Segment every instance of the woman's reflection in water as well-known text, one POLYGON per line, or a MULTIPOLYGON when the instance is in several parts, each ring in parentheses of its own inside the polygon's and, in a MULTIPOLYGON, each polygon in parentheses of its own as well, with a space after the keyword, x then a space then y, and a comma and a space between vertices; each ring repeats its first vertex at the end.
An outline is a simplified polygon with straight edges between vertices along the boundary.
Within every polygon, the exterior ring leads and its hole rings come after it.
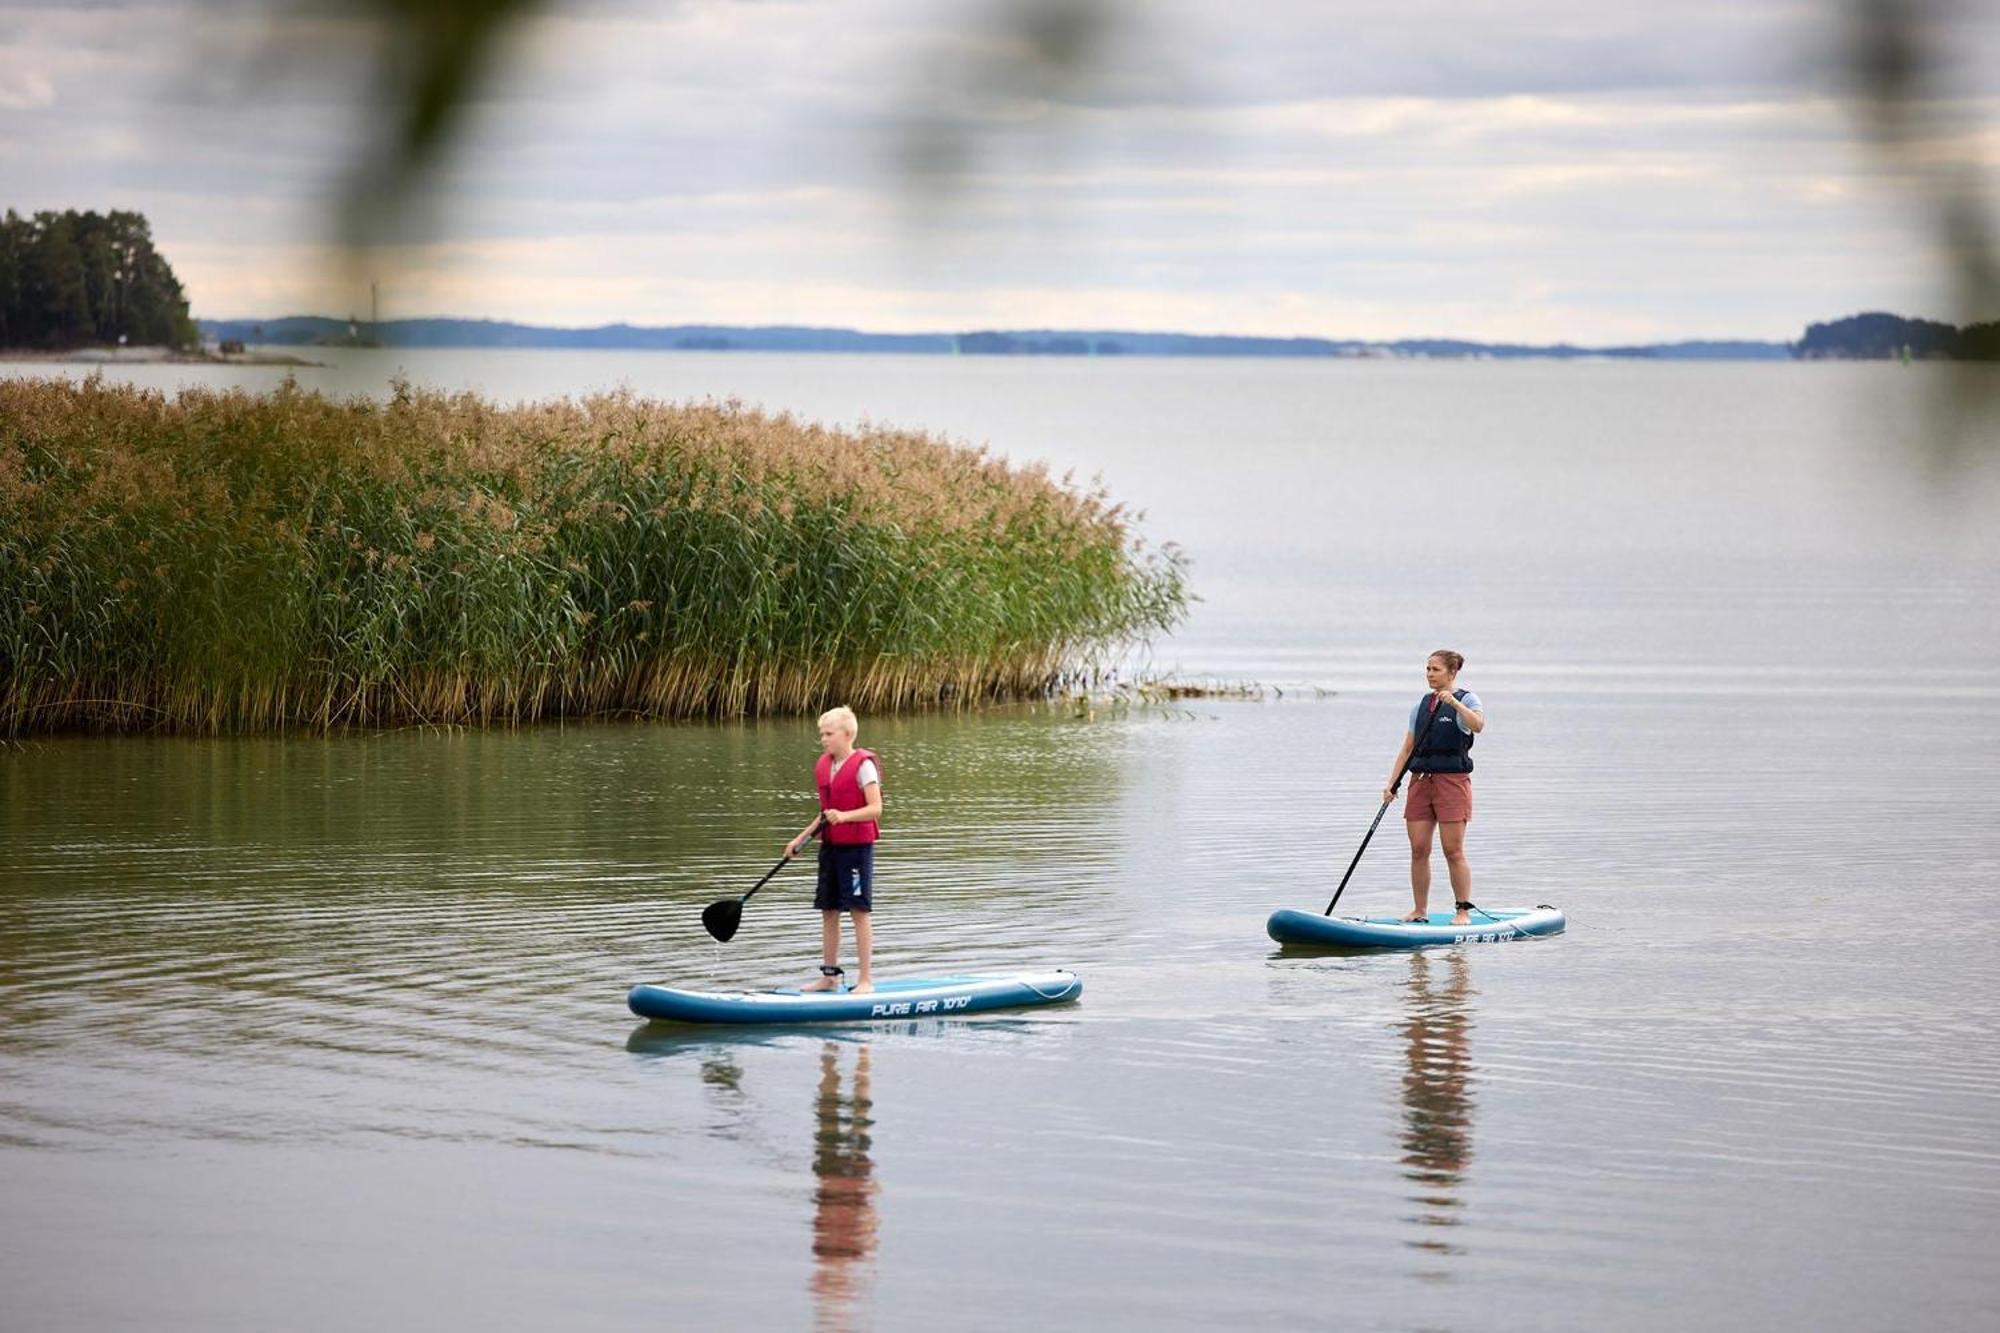
POLYGON ((876 1243, 875 1185, 871 1155, 870 1046, 856 1045, 850 1096, 843 1093, 840 1042, 827 1041, 821 1053, 821 1076, 816 1097, 816 1130, 813 1169, 816 1180, 813 1237, 814 1265, 812 1283, 819 1329, 844 1330, 855 1326, 876 1243))
MULTIPOLYGON (((1410 1219, 1425 1229, 1459 1226, 1463 1204, 1458 1190, 1471 1155, 1472 1071, 1468 1045, 1471 994, 1464 951, 1455 949, 1439 958, 1420 950, 1410 956, 1409 1015, 1404 1025, 1407 1066, 1403 1081, 1405 1120, 1402 1163, 1405 1177, 1417 1187, 1410 1200, 1421 1210, 1410 1219)), ((1463 1253, 1442 1234, 1432 1233, 1407 1243, 1440 1258, 1463 1253)), ((1447 1270, 1432 1270, 1424 1276, 1445 1278, 1447 1270)))

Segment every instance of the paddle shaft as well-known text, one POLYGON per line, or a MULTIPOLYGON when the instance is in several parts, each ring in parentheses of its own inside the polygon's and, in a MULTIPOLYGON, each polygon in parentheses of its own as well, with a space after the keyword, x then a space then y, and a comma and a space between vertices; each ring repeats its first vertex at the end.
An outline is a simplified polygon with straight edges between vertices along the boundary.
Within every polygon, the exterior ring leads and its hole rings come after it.
MULTIPOLYGON (((746 904, 750 897, 763 887, 787 864, 795 857, 789 854, 782 858, 748 891, 736 901, 746 904)), ((809 837, 820 831, 824 826, 824 815, 823 813, 809 830, 809 837)))

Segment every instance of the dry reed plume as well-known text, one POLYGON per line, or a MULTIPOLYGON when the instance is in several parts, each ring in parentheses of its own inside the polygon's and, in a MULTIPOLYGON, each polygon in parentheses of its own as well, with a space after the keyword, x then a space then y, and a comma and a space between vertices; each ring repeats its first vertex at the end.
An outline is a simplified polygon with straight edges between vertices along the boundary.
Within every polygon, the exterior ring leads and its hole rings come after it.
POLYGON ((0 736, 78 728, 226 731, 522 720, 581 715, 713 716, 810 710, 838 700, 866 709, 1042 693, 1062 673, 1174 623, 1186 609, 1185 562, 1173 548, 1147 549, 1108 498, 913 432, 831 430, 726 404, 673 405, 616 394, 512 408, 398 385, 390 402, 338 401, 288 385, 271 395, 189 390, 174 398, 99 381, 0 380, 0 736))

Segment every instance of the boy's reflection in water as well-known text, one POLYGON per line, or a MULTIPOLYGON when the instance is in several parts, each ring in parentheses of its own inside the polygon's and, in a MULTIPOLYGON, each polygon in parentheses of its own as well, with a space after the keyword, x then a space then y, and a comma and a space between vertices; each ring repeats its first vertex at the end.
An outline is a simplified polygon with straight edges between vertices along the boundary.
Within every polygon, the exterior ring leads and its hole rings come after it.
POLYGON ((856 1045, 851 1095, 842 1095, 841 1042, 824 1043, 816 1102, 816 1126, 813 1170, 816 1180, 813 1237, 814 1265, 812 1283, 819 1329, 842 1330, 855 1326, 876 1243, 875 1185, 871 1149, 870 1046, 856 1045))
MULTIPOLYGON (((1463 1202, 1457 1191, 1471 1154, 1472 1070, 1468 1045, 1471 994, 1464 951, 1454 950, 1436 959, 1422 950, 1410 956, 1409 1015, 1404 1025, 1407 1066, 1403 1081, 1405 1120, 1402 1163, 1405 1178, 1417 1186, 1410 1199, 1420 1210, 1410 1219, 1426 1229, 1459 1226, 1463 1202)), ((1407 1243, 1436 1256, 1458 1255, 1463 1250, 1436 1233, 1407 1243)), ((1435 1269, 1425 1276, 1444 1278, 1448 1272, 1435 1269)))

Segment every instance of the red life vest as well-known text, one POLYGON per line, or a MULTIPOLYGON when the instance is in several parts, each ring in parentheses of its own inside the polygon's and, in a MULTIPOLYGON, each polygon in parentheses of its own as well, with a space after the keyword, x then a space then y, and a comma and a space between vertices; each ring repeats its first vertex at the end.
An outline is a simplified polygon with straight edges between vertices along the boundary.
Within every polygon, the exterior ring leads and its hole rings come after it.
MULTIPOLYGON (((871 751, 856 747, 841 765, 837 774, 832 771, 832 756, 823 753, 816 763, 816 779, 821 809, 848 811, 865 808, 868 801, 857 779, 864 761, 876 761, 879 776, 880 763, 871 751)), ((879 826, 875 821, 832 824, 827 826, 822 836, 836 846, 875 843, 879 838, 879 826)))

